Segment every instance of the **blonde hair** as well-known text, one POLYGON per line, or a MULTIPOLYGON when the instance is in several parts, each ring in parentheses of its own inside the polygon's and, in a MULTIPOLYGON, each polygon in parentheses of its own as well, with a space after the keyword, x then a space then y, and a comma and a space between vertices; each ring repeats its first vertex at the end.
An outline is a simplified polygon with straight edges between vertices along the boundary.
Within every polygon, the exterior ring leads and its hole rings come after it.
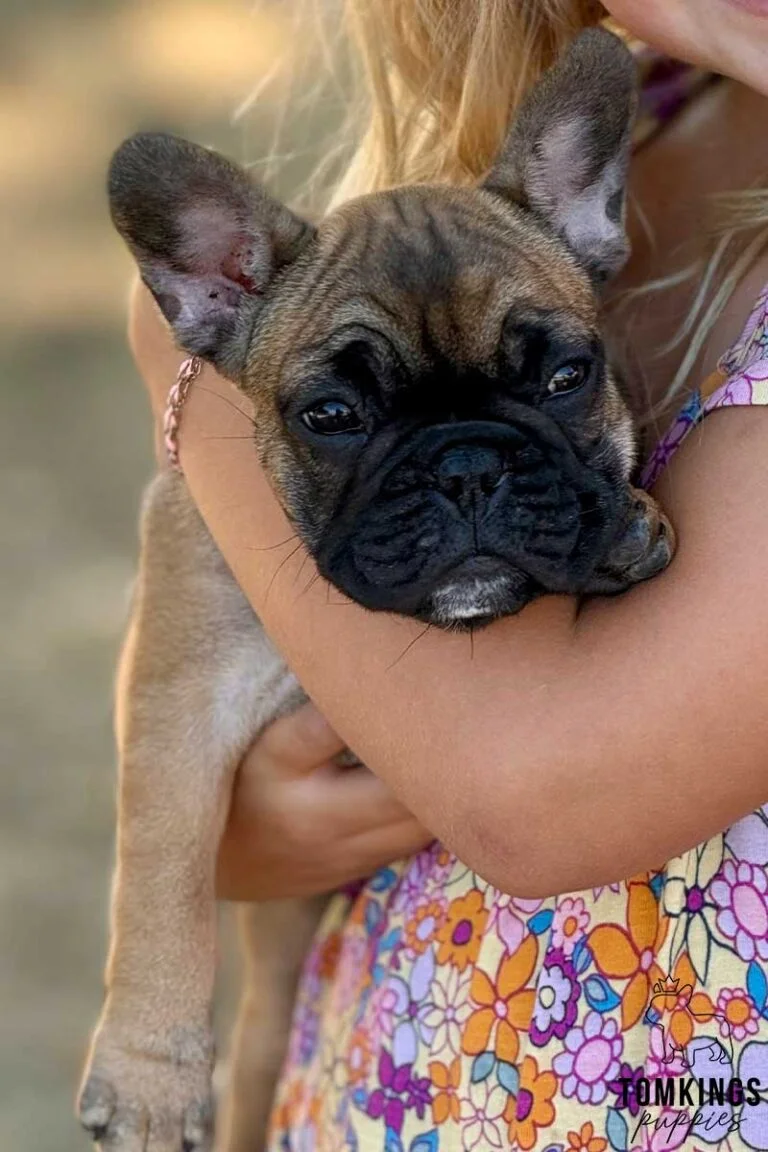
MULTIPOLYGON (((314 10, 315 42, 321 46, 328 74, 336 73, 345 48, 350 81, 342 84, 342 100, 349 111, 344 123, 334 124, 335 143, 304 186, 304 201, 315 207, 331 207, 351 197, 407 183, 475 184, 486 174, 526 93, 579 32, 604 20, 607 14, 599 0, 335 0, 306 0, 314 10), (329 44, 327 34, 329 10, 337 19, 338 42, 329 44)), ((650 415, 653 419, 683 391, 707 339, 737 285, 755 259, 768 248, 768 189, 756 189, 712 198, 712 249, 707 259, 673 277, 646 286, 637 294, 646 294, 689 281, 698 285, 689 314, 666 351, 689 341, 679 369, 665 396, 650 415)), ((307 9, 298 17, 304 38, 307 34, 307 9)))
POLYGON ((368 92, 368 122, 355 159, 340 190, 341 195, 377 190, 401 183, 420 182, 474 183, 484 175, 496 156, 522 98, 580 30, 599 21, 603 8, 593 0, 474 0, 346 0, 347 20, 364 66, 368 92))

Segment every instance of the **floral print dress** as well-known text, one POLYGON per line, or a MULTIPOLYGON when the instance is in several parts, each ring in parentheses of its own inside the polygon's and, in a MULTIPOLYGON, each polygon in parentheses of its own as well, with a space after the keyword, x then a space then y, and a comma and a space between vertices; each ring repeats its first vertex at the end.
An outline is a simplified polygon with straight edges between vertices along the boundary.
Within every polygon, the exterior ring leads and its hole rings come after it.
MULTIPOLYGON (((768 1149, 768 804, 721 834, 656 871, 605 887, 545 900, 519 900, 488 885, 438 843, 402 864, 381 870, 357 891, 334 896, 309 955, 298 996, 290 1047, 272 1121, 270 1152, 485 1152, 494 1148, 546 1152, 659 1152, 681 1148, 768 1149)), ((695 393, 649 460, 644 481, 650 486, 683 440, 708 412, 725 406, 768 404, 768 285, 741 338, 702 390, 695 393)))

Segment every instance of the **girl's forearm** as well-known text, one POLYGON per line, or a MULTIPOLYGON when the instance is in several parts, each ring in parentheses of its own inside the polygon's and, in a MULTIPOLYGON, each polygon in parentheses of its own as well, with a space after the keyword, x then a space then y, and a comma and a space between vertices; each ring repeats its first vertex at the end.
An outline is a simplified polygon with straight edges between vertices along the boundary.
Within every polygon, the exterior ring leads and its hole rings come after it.
MULTIPOLYGON (((682 535, 681 552, 669 574, 615 601, 594 602, 576 621, 573 602, 549 598, 473 637, 447 634, 392 617, 367 613, 324 586, 295 538, 256 461, 243 402, 235 390, 206 370, 183 413, 182 461, 193 495, 243 589, 307 690, 337 730, 374 771, 387 780, 421 822, 488 880, 522 895, 540 895, 598 884, 649 868, 712 834, 765 798, 762 750, 768 740, 768 720, 750 706, 734 741, 735 697, 724 698, 723 688, 749 660, 755 675, 768 671, 768 626, 752 612, 768 561, 768 519, 759 502, 746 507, 738 495, 754 483, 765 448, 761 438, 745 453, 745 433, 766 432, 758 412, 709 418, 723 433, 704 437, 699 451, 681 451, 662 496, 682 535), (754 582, 756 599, 736 602, 730 585, 737 570, 742 591, 754 582), (739 444, 739 477, 722 478, 735 460, 733 436, 739 444)), ((165 334, 133 342, 159 401, 180 362, 165 334)))

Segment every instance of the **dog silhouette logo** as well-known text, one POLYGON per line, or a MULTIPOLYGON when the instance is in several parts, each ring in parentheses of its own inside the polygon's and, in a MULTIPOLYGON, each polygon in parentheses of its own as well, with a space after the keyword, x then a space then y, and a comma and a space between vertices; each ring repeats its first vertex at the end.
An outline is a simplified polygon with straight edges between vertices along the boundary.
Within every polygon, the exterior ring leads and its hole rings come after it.
MULTIPOLYGON (((695 997, 691 984, 681 984, 679 979, 667 976, 653 985, 650 1003, 644 1018, 648 1025, 659 1030, 662 1041, 662 1064, 671 1065, 678 1056, 684 1068, 691 1068, 686 1055, 687 1044, 681 1044, 675 1040, 675 1033, 680 1034, 681 1029, 675 1026, 675 1017, 679 1014, 687 1015, 693 1023, 701 1025, 715 1025, 719 1028, 721 1056, 717 1057, 718 1062, 733 1061, 733 1044, 730 1024, 725 1016, 715 1010, 714 1006, 707 1007, 695 1001, 707 1000, 707 997, 695 997)), ((711 1048, 714 1056, 715 1045, 711 1048)))

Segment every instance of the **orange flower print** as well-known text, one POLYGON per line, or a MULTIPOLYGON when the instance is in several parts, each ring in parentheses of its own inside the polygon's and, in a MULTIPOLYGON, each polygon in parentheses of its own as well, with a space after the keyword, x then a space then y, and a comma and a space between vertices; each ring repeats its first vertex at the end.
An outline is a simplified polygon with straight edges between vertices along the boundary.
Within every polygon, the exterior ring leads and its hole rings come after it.
POLYGON ((696 976, 687 953, 682 953, 677 961, 671 978, 662 979, 655 984, 651 1007, 664 1028, 669 1041, 676 1050, 684 1050, 693 1037, 696 1022, 710 1024, 716 1012, 714 1005, 704 992, 695 992, 696 976))
POLYGON ((540 1130, 551 1126, 555 1118, 555 1110, 552 1100, 557 1088, 557 1078, 551 1070, 539 1073, 536 1059, 526 1055, 521 1066, 519 1090, 516 1096, 510 1095, 503 1117, 509 1125, 509 1139, 511 1144, 526 1152, 534 1148, 540 1130))
POLYGON ((445 905, 439 901, 433 901, 424 904, 417 908, 412 916, 405 925, 404 932, 405 946, 417 955, 421 955, 431 944, 446 915, 445 905))
POLYGON ((323 1105, 323 1095, 316 1094, 310 1099, 308 1111, 308 1119, 310 1124, 319 1129, 321 1126, 321 1120, 323 1105))
POLYGON ((370 1067, 372 1052, 370 1039, 363 1028, 357 1028, 352 1035, 347 1063, 347 1073, 350 1085, 358 1085, 366 1079, 370 1067))
POLYGON ((559 901, 555 909, 552 924, 552 946, 561 949, 567 957, 571 956, 577 943, 583 936, 588 926, 590 917, 582 898, 565 897, 559 901))
POLYGON ((445 1123, 450 1119, 458 1123, 460 1116, 460 1104, 457 1092, 460 1085, 461 1071, 461 1063, 460 1058, 456 1057, 449 1066, 439 1062, 430 1063, 428 1069, 433 1086, 436 1090, 432 1100, 433 1122, 438 1126, 445 1123))
POLYGON ((720 1033, 723 1038, 731 1036, 738 1042, 742 1041, 749 1035, 756 1035, 759 1030, 759 1016, 753 1001, 746 991, 741 988, 724 988, 718 998, 717 1007, 720 1023, 720 1033))
POLYGON ((292 1082, 288 1091, 284 1093, 278 1105, 273 1111, 270 1123, 270 1130, 275 1132, 289 1129, 293 1125, 297 1123, 305 1102, 305 1087, 300 1080, 292 1082))
POLYGON ((629 980, 622 995, 622 1031, 630 1029, 642 1018, 650 1003, 652 986, 664 976, 655 958, 666 936, 668 920, 659 910, 659 905, 648 883, 632 881, 629 885, 627 908, 627 928, 614 924, 599 925, 588 935, 588 943, 599 971, 606 977, 629 980))
POLYGON ((594 1136, 594 1125, 590 1122, 583 1124, 579 1132, 573 1131, 568 1131, 568 1145, 565 1152, 604 1152, 607 1147, 607 1141, 603 1138, 594 1136))
POLYGON ((535 1004, 536 992, 535 987, 526 987, 535 969, 538 949, 536 936, 528 935, 516 952, 500 961, 495 986, 482 970, 474 971, 470 990, 471 998, 477 1006, 468 1018, 462 1037, 462 1049, 466 1054, 475 1056, 492 1048, 499 1060, 513 1064, 518 1057, 519 1043, 518 1032, 528 1029, 535 1004))
POLYGON ((454 899, 449 906, 446 918, 436 937, 440 945, 437 957, 437 965, 452 964, 461 972, 476 962, 488 915, 483 900, 483 894, 477 889, 472 889, 465 896, 454 899))
POLYGON ((320 948, 317 961, 319 977, 324 980, 331 980, 335 973, 341 951, 341 933, 335 930, 325 939, 320 948))

